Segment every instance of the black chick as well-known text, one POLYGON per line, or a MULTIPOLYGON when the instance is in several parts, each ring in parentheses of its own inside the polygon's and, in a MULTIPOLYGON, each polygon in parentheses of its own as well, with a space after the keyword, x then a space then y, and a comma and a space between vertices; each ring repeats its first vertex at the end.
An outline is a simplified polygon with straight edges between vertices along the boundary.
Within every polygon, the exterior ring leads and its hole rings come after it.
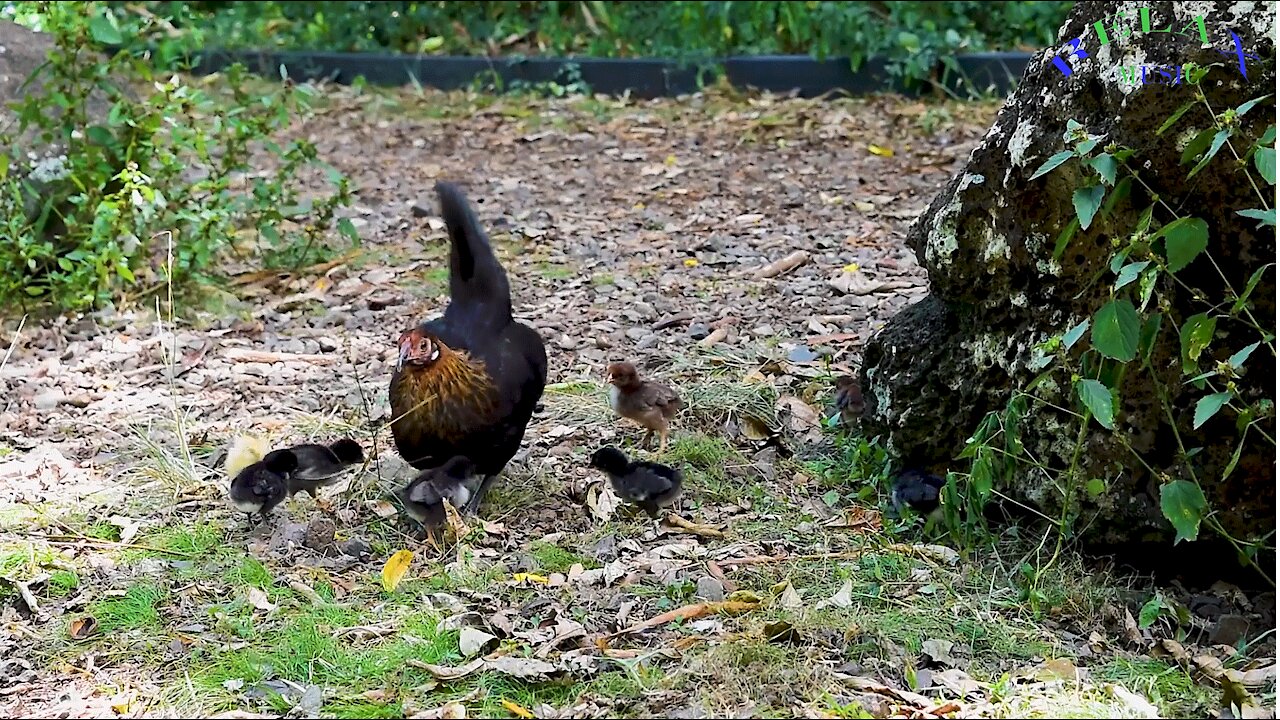
POLYGON ((297 458, 290 450, 278 450, 266 454, 261 461, 249 465, 239 472, 232 481, 230 491, 230 498, 235 507, 249 514, 251 525, 253 513, 258 513, 262 520, 289 495, 288 484, 290 475, 298 466, 297 458))
POLYGON ((441 528, 446 523, 446 515, 442 500, 448 499, 450 504, 461 511, 473 495, 468 483, 475 471, 475 464, 466 456, 455 456, 439 467, 423 471, 404 488, 397 493, 407 512, 427 529, 441 528))
POLYGON ((351 466, 365 461, 362 447, 354 440, 345 438, 328 445, 318 444, 300 444, 287 449, 296 456, 297 468, 288 479, 289 495, 305 492, 309 493, 313 498, 317 498, 317 489, 334 483, 351 466))
POLYGON ((625 454, 616 448, 609 446, 595 451, 590 458, 590 466, 603 471, 609 475, 612 489, 620 499, 640 507, 653 519, 658 519, 658 508, 671 506, 677 502, 682 492, 683 474, 678 470, 663 464, 646 461, 629 461, 625 454))
POLYGON ((914 511, 922 515, 930 515, 940 508, 940 492, 946 481, 938 476, 916 469, 908 468, 899 473, 892 486, 891 500, 896 512, 900 515, 904 506, 910 507, 914 511))
POLYGON ((855 377, 845 375, 837 378, 835 382, 836 391, 835 398, 835 405, 840 414, 841 420, 846 425, 851 424, 858 418, 862 416, 865 410, 865 404, 860 383, 855 377))

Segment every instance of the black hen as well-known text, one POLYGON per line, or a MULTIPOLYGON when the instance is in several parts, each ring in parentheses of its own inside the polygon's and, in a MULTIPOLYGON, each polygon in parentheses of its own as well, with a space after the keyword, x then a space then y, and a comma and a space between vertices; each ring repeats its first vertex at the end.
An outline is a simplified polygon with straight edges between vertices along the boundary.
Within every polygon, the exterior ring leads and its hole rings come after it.
POLYGON ((266 454, 261 461, 253 463, 239 471, 233 479, 230 488, 230 497, 234 506, 252 517, 252 513, 258 513, 262 520, 289 495, 288 486, 289 475, 298 467, 296 455, 287 450, 278 450, 266 454))
POLYGON ((475 465, 466 457, 456 456, 440 467, 423 471, 402 490, 397 493, 407 512, 426 528, 434 529, 445 524, 446 516, 442 501, 447 498, 452 506, 459 509, 465 506, 472 494, 468 483, 474 472, 475 465))
POLYGON ((407 463, 420 470, 437 467, 455 456, 472 458, 476 473, 485 477, 462 510, 474 513, 494 480, 520 448, 528 424, 546 385, 548 365, 543 341, 534 329, 513 320, 509 282, 462 191, 453 184, 441 182, 435 186, 450 239, 450 302, 442 316, 401 333, 399 360, 388 391, 394 418, 392 427, 395 446, 407 463))
POLYGON ((361 446, 352 439, 344 438, 329 445, 317 444, 300 444, 287 449, 296 457, 297 467, 288 480, 289 495, 307 491, 315 499, 317 489, 336 482, 349 466, 364 462, 364 455, 361 446))
POLYGON ((682 494, 683 476, 680 471, 663 464, 645 461, 629 461, 625 454, 616 448, 609 446, 595 451, 590 458, 590 466, 602 470, 609 476, 613 491, 620 499, 640 507, 652 518, 657 519, 659 508, 675 504, 682 494))
POLYGON ((899 473, 892 486, 891 500, 896 512, 900 515, 905 505, 921 515, 930 515, 940 507, 940 491, 945 485, 944 479, 920 470, 908 468, 899 473))

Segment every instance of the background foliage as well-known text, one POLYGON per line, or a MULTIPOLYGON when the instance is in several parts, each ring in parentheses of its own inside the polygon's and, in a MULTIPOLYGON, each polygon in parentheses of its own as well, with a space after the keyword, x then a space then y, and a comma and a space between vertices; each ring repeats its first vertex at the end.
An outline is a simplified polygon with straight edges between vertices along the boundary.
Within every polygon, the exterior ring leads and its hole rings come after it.
MULTIPOLYGON (((193 47, 292 49, 319 51, 366 51, 458 55, 528 55, 679 58, 693 62, 726 55, 809 54, 818 57, 848 57, 856 69, 870 57, 885 57, 892 73, 923 81, 941 61, 960 53, 993 50, 1037 50, 1052 43, 1072 2, 791 2, 779 1, 657 2, 549 1, 525 2, 106 2, 127 43, 161 41, 170 52, 193 47)), ((14 3, 18 11, 34 3, 14 3)))

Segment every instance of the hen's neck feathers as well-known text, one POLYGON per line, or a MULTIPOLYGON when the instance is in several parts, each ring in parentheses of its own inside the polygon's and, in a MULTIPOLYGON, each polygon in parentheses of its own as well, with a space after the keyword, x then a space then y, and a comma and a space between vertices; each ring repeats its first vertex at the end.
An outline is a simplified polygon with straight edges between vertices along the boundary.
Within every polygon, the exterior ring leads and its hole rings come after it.
POLYGON ((440 357, 427 368, 406 367, 397 379, 397 388, 392 394, 392 403, 397 422, 406 423, 415 429, 429 427, 433 433, 447 439, 454 439, 464 434, 473 423, 490 419, 497 407, 497 393, 481 359, 473 359, 464 351, 459 351, 440 345, 440 357))

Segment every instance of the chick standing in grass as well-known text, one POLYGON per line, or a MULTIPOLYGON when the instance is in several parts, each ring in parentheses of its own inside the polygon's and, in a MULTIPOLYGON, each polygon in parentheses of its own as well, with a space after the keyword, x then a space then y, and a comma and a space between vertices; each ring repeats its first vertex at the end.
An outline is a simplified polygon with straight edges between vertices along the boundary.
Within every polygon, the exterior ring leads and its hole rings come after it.
POLYGON ((232 477, 230 496, 232 504, 238 509, 249 514, 252 526, 252 514, 257 513, 262 520, 289 495, 289 479, 292 472, 297 469, 297 457, 287 450, 267 452, 265 442, 258 438, 242 435, 235 440, 227 455, 225 466, 227 474, 232 477))
POLYGON ((447 518, 443 503, 446 498, 455 509, 464 508, 472 495, 468 483, 475 471, 475 463, 463 456, 455 456, 439 467, 423 471, 403 489, 397 493, 407 512, 426 528, 433 531, 443 526, 447 518))
POLYGON ((846 375, 838 377, 835 381, 836 392, 835 397, 835 406, 840 415, 841 422, 847 425, 852 424, 856 419, 861 417, 865 410, 865 404, 860 383, 855 377, 846 375))
POLYGON ((644 441, 646 448, 650 447, 653 435, 657 433, 660 439, 659 454, 665 454, 670 426, 670 421, 683 406, 683 402, 678 393, 668 386, 657 382, 641 379, 634 364, 630 362, 616 362, 608 364, 607 379, 610 384, 609 393, 609 405, 618 416, 630 419, 647 429, 644 441))
POLYGON ((683 474, 678 470, 659 463, 643 461, 629 461, 625 454, 616 448, 609 446, 595 451, 590 458, 590 466, 603 471, 609 476, 613 491, 620 499, 640 507, 653 519, 658 519, 658 508, 675 505, 682 494, 683 474))
POLYGON ((328 445, 318 444, 301 444, 287 448, 296 457, 297 467, 288 480, 289 494, 293 495, 305 491, 318 500, 317 489, 335 483, 350 466, 364 462, 363 448, 353 439, 345 438, 328 445))

